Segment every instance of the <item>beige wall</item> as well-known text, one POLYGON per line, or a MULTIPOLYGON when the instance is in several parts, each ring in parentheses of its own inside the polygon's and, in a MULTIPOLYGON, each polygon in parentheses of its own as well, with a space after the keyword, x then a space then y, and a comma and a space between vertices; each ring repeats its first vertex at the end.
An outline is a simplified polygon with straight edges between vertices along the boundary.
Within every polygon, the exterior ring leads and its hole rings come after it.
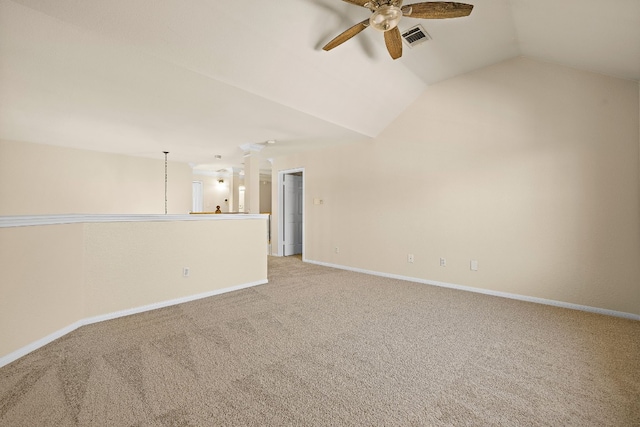
POLYGON ((223 212, 231 212, 229 185, 230 185, 230 178, 222 178, 198 174, 193 174, 192 181, 201 181, 203 184, 203 211, 208 212, 213 212, 216 210, 216 206, 220 206, 223 212), (221 185, 217 182, 221 179, 225 180, 221 185))
POLYGON ((0 296, 0 357, 72 324, 84 316, 83 224, 78 224, 7 228, 0 228, 0 296))
MULTIPOLYGON (((156 160, 106 153, 22 142, 0 141, 0 215, 29 215, 83 213, 127 213, 164 214, 164 159, 156 160)), ((191 207, 191 169, 186 163, 168 162, 168 213, 189 213, 191 207)))
MULTIPOLYGON (((431 87, 376 139, 339 148, 275 159, 273 182, 277 182, 277 171, 305 167, 305 259, 417 278, 625 312, 640 314, 639 96, 637 83, 519 58, 443 82, 431 87), (479 271, 469 271, 470 259, 479 260, 479 271), (415 255, 415 264, 406 263, 409 252, 415 255), (447 267, 439 267, 439 257, 447 258, 447 267), (313 198, 323 198, 323 205, 313 205, 313 198)), ((277 236, 277 194, 274 189, 273 236, 277 236)))
POLYGON ((97 223, 0 228, 0 296, 0 362, 12 359, 10 355, 34 343, 86 319, 109 316, 115 313, 234 287, 262 283, 267 280, 266 237, 266 218, 225 219, 217 215, 215 220, 97 223), (183 267, 190 267, 190 278, 182 277, 183 267))
MULTIPOLYGON (((231 203, 230 185, 232 182, 230 177, 216 177, 194 173, 192 177, 193 181, 199 181, 203 183, 203 210, 206 212, 213 212, 218 204, 223 212, 238 212, 237 205, 232 210, 231 203), (225 180, 221 185, 217 181, 221 179, 225 180)), ((268 213, 271 211, 272 193, 271 182, 263 179, 259 180, 259 187, 260 213, 268 213)), ((244 185, 244 181, 237 178, 241 183, 240 185, 244 185)))
POLYGON ((260 188, 260 213, 270 213, 272 206, 272 189, 270 181, 261 180, 259 188, 260 188))
POLYGON ((267 276, 266 242, 266 219, 244 219, 187 222, 103 223, 85 225, 86 254, 85 271, 87 287, 86 302, 88 318, 116 311, 224 288, 265 280, 267 276), (184 267, 190 268, 190 278, 182 277, 184 267))

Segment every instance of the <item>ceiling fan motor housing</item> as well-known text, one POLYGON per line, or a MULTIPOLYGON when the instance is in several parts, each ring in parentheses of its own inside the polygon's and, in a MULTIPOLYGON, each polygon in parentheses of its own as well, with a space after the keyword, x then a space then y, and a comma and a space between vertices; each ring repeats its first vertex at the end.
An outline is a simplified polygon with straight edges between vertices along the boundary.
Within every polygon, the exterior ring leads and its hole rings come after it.
POLYGON ((377 30, 383 32, 396 28, 403 15, 402 11, 399 6, 387 5, 383 5, 378 8, 371 16, 369 21, 371 26, 377 30))

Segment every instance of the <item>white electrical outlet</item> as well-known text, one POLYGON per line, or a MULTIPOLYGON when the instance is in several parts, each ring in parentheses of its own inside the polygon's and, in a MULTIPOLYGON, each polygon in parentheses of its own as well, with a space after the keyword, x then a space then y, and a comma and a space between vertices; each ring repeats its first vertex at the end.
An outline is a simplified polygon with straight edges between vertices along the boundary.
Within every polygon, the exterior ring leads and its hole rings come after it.
POLYGON ((335 253, 338 254, 339 254, 340 250, 339 251, 339 247, 335 247, 335 253))
POLYGON ((408 254, 407 258, 407 262, 410 263, 414 263, 414 254, 408 254))
POLYGON ((446 258, 442 258, 441 256, 439 265, 442 267, 446 267, 446 258))
POLYGON ((188 278, 190 275, 190 268, 188 267, 184 267, 183 270, 183 276, 184 278, 188 278))
POLYGON ((470 263, 470 269, 473 271, 478 271, 478 261, 476 260, 471 260, 470 263))

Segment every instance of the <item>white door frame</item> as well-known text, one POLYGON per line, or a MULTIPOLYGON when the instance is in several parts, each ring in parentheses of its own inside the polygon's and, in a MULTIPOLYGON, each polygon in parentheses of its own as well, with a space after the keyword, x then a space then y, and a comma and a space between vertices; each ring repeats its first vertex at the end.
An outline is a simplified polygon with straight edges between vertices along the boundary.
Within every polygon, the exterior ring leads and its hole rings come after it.
POLYGON ((284 193, 283 189, 284 183, 284 175, 298 173, 302 173, 302 257, 305 262, 305 223, 306 219, 305 204, 305 168, 297 168, 293 169, 282 170, 278 172, 278 233, 277 256, 284 256, 283 243, 284 245, 284 223, 285 219, 284 210, 284 193))

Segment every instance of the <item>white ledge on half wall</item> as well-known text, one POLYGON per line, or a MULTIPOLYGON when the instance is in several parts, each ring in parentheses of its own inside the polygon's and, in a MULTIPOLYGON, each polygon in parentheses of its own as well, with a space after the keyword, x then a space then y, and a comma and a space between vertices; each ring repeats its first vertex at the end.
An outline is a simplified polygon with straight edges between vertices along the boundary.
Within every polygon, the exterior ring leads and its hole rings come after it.
POLYGON ((82 223, 134 222, 178 221, 197 221, 230 220, 265 219, 269 216, 265 214, 222 214, 202 215, 180 214, 68 214, 60 214, 58 215, 32 215, 10 216, 0 216, 0 228, 29 226, 50 225, 82 223))

